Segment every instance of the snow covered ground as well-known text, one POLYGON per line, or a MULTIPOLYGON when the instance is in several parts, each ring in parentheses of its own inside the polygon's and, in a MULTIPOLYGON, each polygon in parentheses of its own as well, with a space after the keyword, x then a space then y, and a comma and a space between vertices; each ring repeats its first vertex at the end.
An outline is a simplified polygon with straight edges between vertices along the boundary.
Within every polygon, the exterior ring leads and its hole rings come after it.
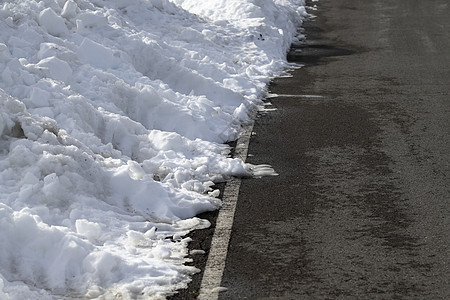
POLYGON ((207 221, 196 218, 196 214, 221 207, 217 191, 212 190, 213 182, 223 181, 232 176, 249 175, 249 168, 242 161, 228 157, 230 149, 223 143, 237 138, 242 124, 249 121, 248 115, 259 106, 270 78, 286 69, 285 53, 297 35, 297 29, 306 15, 303 0, 36 0, 6 1, 0 3, 0 299, 115 298, 164 297, 185 286, 196 269, 185 265, 189 239, 182 237, 191 230, 209 226, 207 221))

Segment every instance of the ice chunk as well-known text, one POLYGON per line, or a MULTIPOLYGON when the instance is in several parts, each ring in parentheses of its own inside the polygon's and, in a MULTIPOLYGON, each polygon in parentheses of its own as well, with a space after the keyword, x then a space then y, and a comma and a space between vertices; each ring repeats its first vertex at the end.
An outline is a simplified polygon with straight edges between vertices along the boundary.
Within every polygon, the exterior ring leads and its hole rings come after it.
POLYGON ((69 64, 65 61, 53 56, 54 57, 49 57, 41 60, 37 65, 37 66, 42 68, 47 71, 45 72, 47 77, 67 83, 70 79, 72 75, 72 70, 69 64))
POLYGON ((279 175, 272 167, 272 166, 266 164, 256 165, 250 164, 246 164, 246 169, 255 177, 273 176, 277 176, 279 175))
POLYGON ((39 15, 39 22, 40 26, 44 28, 48 33, 54 36, 60 36, 66 33, 67 33, 68 30, 63 18, 60 16, 58 16, 52 8, 45 8, 39 15))
POLYGON ((40 49, 37 54, 37 57, 42 60, 42 59, 54 56, 65 61, 71 61, 77 59, 76 54, 65 47, 54 43, 50 43, 46 42, 40 44, 40 49))
POLYGON ((79 48, 77 53, 79 58, 84 62, 103 69, 113 68, 117 67, 119 62, 117 58, 114 56, 113 51, 109 48, 91 40, 87 38, 84 38, 79 48))
POLYGON ((61 16, 67 19, 70 19, 76 16, 77 14, 77 10, 79 10, 79 9, 76 3, 72 0, 68 0, 64 5, 63 9, 61 13, 61 16))
POLYGON ((51 96, 49 92, 45 90, 35 87, 33 87, 31 91, 30 98, 30 104, 32 104, 31 108, 32 107, 41 107, 48 106, 49 104, 49 100, 51 96))
POLYGON ((170 249, 163 245, 157 245, 152 251, 153 255, 159 258, 165 259, 170 257, 171 253, 170 249))
POLYGON ((75 225, 76 223, 76 227, 77 233, 78 233, 85 236, 89 241, 94 243, 95 241, 99 240, 102 233, 102 230, 99 224, 91 222, 85 219, 77 219, 75 225))
POLYGON ((78 15, 77 20, 81 20, 84 27, 92 27, 97 26, 104 25, 107 23, 107 19, 103 14, 99 12, 95 13, 91 12, 86 12, 78 15))

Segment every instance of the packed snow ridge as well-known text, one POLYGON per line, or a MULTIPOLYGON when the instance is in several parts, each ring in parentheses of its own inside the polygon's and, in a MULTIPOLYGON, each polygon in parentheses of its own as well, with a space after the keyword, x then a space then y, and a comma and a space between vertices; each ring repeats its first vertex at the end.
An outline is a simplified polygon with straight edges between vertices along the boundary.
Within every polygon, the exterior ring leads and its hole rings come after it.
POLYGON ((97 298, 106 299, 163 298, 186 286, 196 269, 186 265, 188 238, 183 238, 189 231, 209 226, 208 222, 195 217, 199 213, 219 208, 218 191, 212 189, 213 183, 223 181, 232 176, 249 176, 249 167, 239 160, 229 157, 230 148, 223 143, 237 139, 242 125, 249 121, 249 114, 259 106, 270 78, 280 73, 287 66, 286 53, 306 13, 302 0, 23 0, 0 1, 0 299, 46 299, 97 298))

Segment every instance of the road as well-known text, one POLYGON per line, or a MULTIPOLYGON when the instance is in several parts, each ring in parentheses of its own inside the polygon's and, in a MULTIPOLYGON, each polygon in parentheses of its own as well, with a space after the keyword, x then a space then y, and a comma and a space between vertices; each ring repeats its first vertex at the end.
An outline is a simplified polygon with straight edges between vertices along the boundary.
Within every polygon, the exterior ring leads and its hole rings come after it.
POLYGON ((228 290, 221 293, 219 299, 450 299, 450 55, 450 2, 446 0, 378 0, 368 1, 348 0, 322 1, 317 2, 316 17, 306 23, 307 44, 290 57, 307 65, 292 72, 293 77, 275 79, 270 92, 280 96, 267 99, 275 110, 264 113, 256 120, 247 161, 254 164, 271 164, 280 176, 242 180, 222 284, 228 290))

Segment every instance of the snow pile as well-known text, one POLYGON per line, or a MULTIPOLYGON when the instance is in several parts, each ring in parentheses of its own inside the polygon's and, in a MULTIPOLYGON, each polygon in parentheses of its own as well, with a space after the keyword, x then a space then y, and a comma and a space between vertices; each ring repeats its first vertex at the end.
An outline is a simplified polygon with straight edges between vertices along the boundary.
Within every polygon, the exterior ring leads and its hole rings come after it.
POLYGON ((182 237, 191 230, 209 226, 208 222, 194 217, 198 213, 219 208, 218 192, 212 189, 213 182, 223 181, 232 176, 249 175, 249 168, 240 160, 227 157, 230 148, 222 143, 237 139, 241 125, 249 120, 248 114, 258 105, 270 78, 286 67, 285 55, 305 14, 303 0, 107 0, 25 0, 0 2, 0 230, 0 299, 99 298, 163 297, 185 286, 196 269, 185 265, 188 239, 182 237))

